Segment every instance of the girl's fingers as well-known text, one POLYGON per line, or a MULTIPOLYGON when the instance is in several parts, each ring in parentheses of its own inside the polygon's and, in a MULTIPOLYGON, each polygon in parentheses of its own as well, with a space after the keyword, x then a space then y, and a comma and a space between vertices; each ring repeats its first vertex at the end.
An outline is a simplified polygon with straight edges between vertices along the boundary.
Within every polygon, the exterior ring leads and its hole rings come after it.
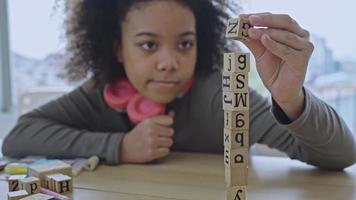
POLYGON ((264 53, 266 48, 262 45, 260 40, 256 40, 256 39, 249 38, 249 39, 241 41, 243 43, 247 46, 256 58, 257 58, 261 57, 263 53, 264 53))
POLYGON ((156 159, 164 157, 168 155, 170 151, 170 149, 168 148, 160 147, 162 148, 158 148, 155 153, 154 159, 156 159))
POLYGON ((168 116, 172 118, 173 119, 174 119, 175 113, 174 109, 173 111, 172 109, 170 112, 169 110, 168 116))
POLYGON ((157 143, 158 143, 158 147, 162 147, 169 148, 173 145, 173 140, 171 138, 165 137, 159 137, 157 143))
POLYGON ((304 38, 309 38, 309 32, 301 28, 297 22, 292 18, 288 15, 282 14, 265 14, 261 15, 251 15, 248 17, 249 21, 252 26, 259 26, 263 27, 279 29, 283 29, 296 34, 304 38))
POLYGON ((165 126, 167 127, 172 126, 174 121, 172 116, 166 115, 158 115, 160 116, 155 116, 147 119, 147 120, 151 120, 156 124, 161 126, 165 126))
POLYGON ((296 59, 297 61, 300 53, 300 52, 284 44, 278 42, 274 40, 267 34, 263 34, 261 37, 261 41, 264 46, 270 51, 274 54, 287 62, 291 62, 295 63, 296 59))
POLYGON ((156 128, 157 134, 157 136, 160 137, 172 137, 174 134, 174 129, 170 127, 158 127, 156 128))
POLYGON ((294 49, 299 51, 308 50, 312 44, 308 40, 288 31, 277 29, 260 29, 250 28, 248 32, 250 37, 250 38, 258 40, 260 40, 262 35, 265 34, 269 35, 272 39, 278 42, 286 45, 294 49))

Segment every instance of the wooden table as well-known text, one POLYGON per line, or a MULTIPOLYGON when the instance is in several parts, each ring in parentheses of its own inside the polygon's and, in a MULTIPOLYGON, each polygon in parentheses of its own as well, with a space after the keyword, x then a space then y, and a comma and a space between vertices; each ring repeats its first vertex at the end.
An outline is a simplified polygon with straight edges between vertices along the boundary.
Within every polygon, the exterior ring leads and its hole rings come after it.
MULTIPOLYGON (((166 200, 170 199, 199 200, 224 200, 224 164, 222 155, 182 153, 173 153, 167 158, 155 163, 144 165, 99 166, 95 172, 85 172, 74 179, 74 186, 73 199, 104 199, 109 200, 113 199, 134 200, 166 200)), ((356 165, 350 167, 343 171, 337 172, 333 172, 320 170, 297 161, 293 161, 288 158, 273 157, 253 156, 250 163, 249 182, 247 196, 247 200, 302 200, 329 200, 356 200, 356 165)), ((0 199, 6 199, 6 193, 7 187, 6 182, 2 180, 0 183, 1 194, 0 199)))

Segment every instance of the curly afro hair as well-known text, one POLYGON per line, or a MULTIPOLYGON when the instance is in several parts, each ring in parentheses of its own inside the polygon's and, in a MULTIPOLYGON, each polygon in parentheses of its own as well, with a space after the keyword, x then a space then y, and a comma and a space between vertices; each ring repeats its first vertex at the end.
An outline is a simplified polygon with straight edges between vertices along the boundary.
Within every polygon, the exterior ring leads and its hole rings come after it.
MULTIPOLYGON (((121 29, 120 24, 125 18, 129 10, 139 2, 146 2, 150 0, 69 0, 66 3, 66 19, 65 24, 66 28, 68 61, 65 66, 67 73, 67 78, 72 81, 80 80, 89 76, 95 80, 108 82, 126 77, 122 64, 117 61, 113 44, 117 41, 121 44, 121 29)), ((198 45, 197 50, 198 52, 196 70, 196 74, 208 73, 219 69, 223 59, 223 53, 234 47, 224 37, 227 19, 230 17, 228 13, 235 14, 240 10, 236 3, 233 3, 228 0, 175 0, 188 7, 194 14, 196 18, 197 40, 198 45)))

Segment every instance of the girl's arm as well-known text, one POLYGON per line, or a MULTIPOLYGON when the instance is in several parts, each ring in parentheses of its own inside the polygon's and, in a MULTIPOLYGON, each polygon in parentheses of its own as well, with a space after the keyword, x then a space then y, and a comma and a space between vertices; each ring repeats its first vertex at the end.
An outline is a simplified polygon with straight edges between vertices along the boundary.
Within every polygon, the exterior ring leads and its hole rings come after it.
POLYGON ((302 113, 298 118, 291 122, 279 106, 273 101, 272 106, 254 91, 251 91, 251 114, 250 118, 251 122, 250 134, 252 134, 254 142, 266 144, 270 147, 275 148, 287 153, 293 159, 297 159, 319 167, 331 169, 341 169, 352 165, 356 160, 356 147, 354 138, 350 130, 340 116, 336 113, 334 109, 316 97, 308 90, 304 88, 305 98, 305 107, 302 113))
POLYGON ((3 143, 2 149, 4 156, 21 157, 31 155, 39 155, 59 157, 87 157, 96 155, 112 164, 118 163, 119 159, 119 147, 123 137, 123 133, 129 130, 128 120, 123 115, 112 110, 106 106, 101 97, 101 91, 99 88, 86 91, 85 86, 79 88, 20 117, 17 123, 10 133, 8 134, 3 143))
MULTIPOLYGON (((280 109, 276 103, 270 103, 267 98, 264 98, 251 88, 250 91, 250 118, 249 141, 250 145, 257 143, 265 144, 272 148, 275 148, 287 153, 290 158, 299 160, 322 168, 335 169, 340 169, 345 168, 356 162, 356 148, 354 136, 339 115, 327 104, 313 95, 309 90, 303 89, 305 96, 305 106, 299 117, 292 121, 288 119, 287 115, 280 109)), ((200 141, 194 145, 200 145, 201 148, 205 148, 207 152, 222 152, 223 144, 223 131, 224 125, 223 121, 224 117, 222 106, 222 77, 220 72, 214 74, 197 80, 197 84, 193 89, 194 95, 190 99, 188 104, 192 110, 189 116, 180 117, 180 113, 177 113, 176 119, 191 119, 195 120, 189 125, 195 130, 190 134, 201 137, 196 138, 192 141, 200 141)), ((183 135, 179 131, 176 135, 183 135)))

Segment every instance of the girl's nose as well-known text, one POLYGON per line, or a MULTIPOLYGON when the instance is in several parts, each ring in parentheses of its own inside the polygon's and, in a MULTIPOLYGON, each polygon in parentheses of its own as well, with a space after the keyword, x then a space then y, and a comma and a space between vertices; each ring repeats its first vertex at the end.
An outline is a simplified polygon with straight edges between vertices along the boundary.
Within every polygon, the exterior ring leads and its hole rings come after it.
POLYGON ((163 53, 162 56, 160 56, 157 66, 157 70, 160 71, 176 71, 179 67, 179 62, 177 56, 172 52, 165 52, 167 53, 163 53))

